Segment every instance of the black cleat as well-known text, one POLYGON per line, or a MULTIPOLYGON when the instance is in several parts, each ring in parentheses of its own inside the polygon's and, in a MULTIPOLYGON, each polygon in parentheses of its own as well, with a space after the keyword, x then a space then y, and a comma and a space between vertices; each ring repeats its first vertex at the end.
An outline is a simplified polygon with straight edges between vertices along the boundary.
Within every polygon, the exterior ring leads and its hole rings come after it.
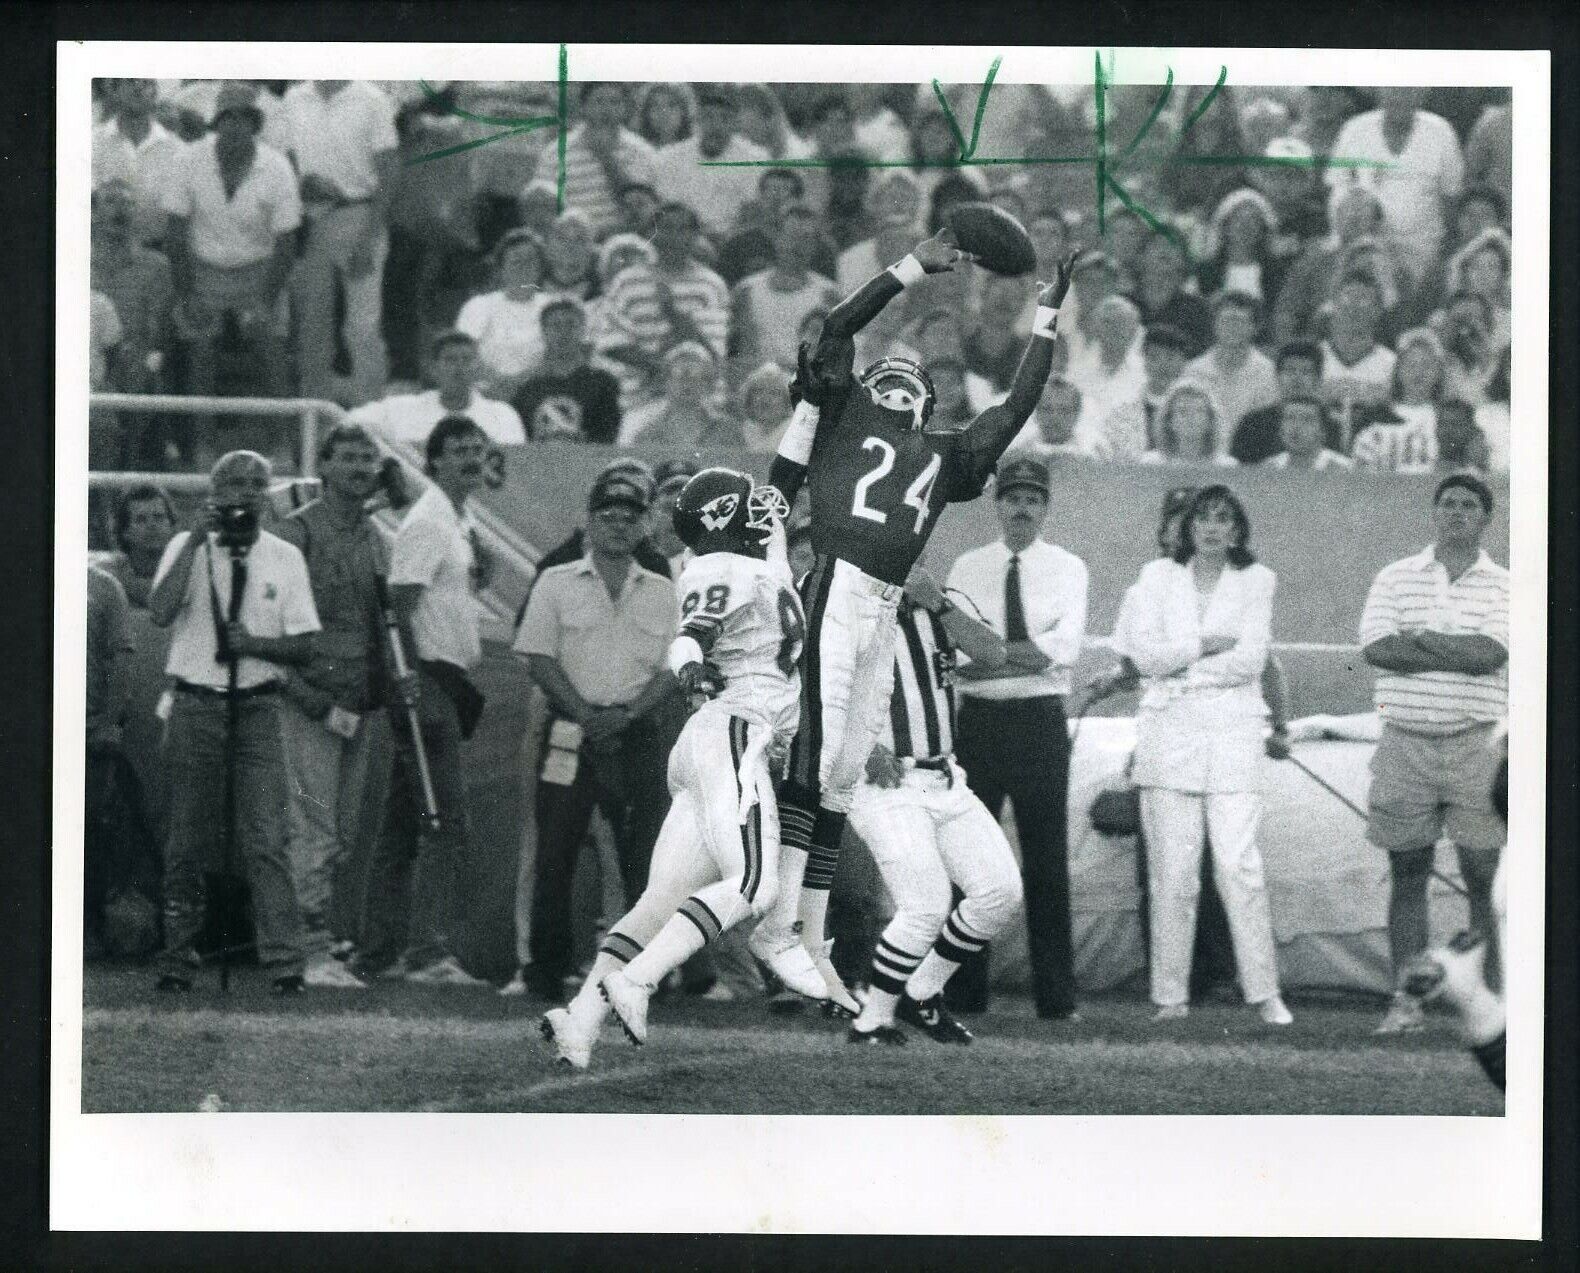
POLYGON ((189 978, 176 973, 166 973, 161 975, 156 983, 156 990, 163 993, 187 993, 193 989, 193 981, 189 978))
POLYGON ((852 1027, 847 1032, 846 1043, 873 1046, 905 1046, 908 1038, 899 1027, 890 1025, 881 1025, 870 1031, 863 1031, 852 1027))
POLYGON ((923 1001, 915 1000, 907 994, 900 998, 897 1011, 898 1017, 940 1043, 966 1045, 973 1043, 974 1035, 947 1011, 941 993, 923 1001))
POLYGON ((820 1010, 825 1018, 832 1020, 855 1020, 858 1013, 850 1011, 847 1007, 830 999, 818 1001, 820 1010))
POLYGON ((287 974, 274 979, 271 985, 271 993, 278 997, 288 997, 303 993, 305 989, 305 978, 300 974, 287 974))

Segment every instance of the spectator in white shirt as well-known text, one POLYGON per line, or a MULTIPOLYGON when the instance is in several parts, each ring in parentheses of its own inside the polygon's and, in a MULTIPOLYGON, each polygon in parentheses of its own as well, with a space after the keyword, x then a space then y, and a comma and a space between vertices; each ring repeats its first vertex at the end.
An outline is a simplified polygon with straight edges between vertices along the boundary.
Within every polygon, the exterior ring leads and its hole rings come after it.
POLYGON ((777 92, 765 84, 748 83, 737 86, 738 98, 737 125, 742 135, 763 149, 769 157, 776 159, 797 159, 809 157, 812 152, 812 145, 793 129, 777 92))
POLYGON ((1392 386, 1392 398, 1386 405, 1361 415, 1362 424, 1355 436, 1351 454, 1361 468, 1395 472, 1420 473, 1432 471, 1437 461, 1437 417, 1444 379, 1444 354, 1440 343, 1432 332, 1420 327, 1401 335, 1392 386))
POLYGON ((279 296, 293 263, 294 238, 302 213, 296 178, 285 156, 258 141, 263 119, 249 86, 228 84, 218 95, 212 135, 190 145, 182 153, 164 193, 164 208, 171 218, 166 237, 178 301, 175 326, 187 352, 187 392, 212 395, 215 385, 215 348, 228 315, 259 354, 266 391, 274 396, 290 396, 289 378, 277 313, 279 296))
POLYGON ((483 581, 469 499, 482 485, 487 440, 470 418, 451 414, 435 425, 425 442, 428 471, 435 484, 407 511, 392 547, 388 575, 389 600, 418 669, 417 720, 438 817, 438 827, 422 828, 424 793, 409 723, 400 715, 395 716, 396 761, 368 869, 367 913, 362 942, 352 969, 362 978, 396 975, 421 984, 454 985, 479 984, 460 964, 456 941, 461 874, 468 853, 468 816, 462 742, 473 734, 484 700, 469 676, 483 660, 476 593, 483 581))
POLYGON ((1167 394, 1180 379, 1190 356, 1191 339, 1183 331, 1171 325, 1160 323, 1146 327, 1141 340, 1141 356, 1145 379, 1141 391, 1129 400, 1114 407, 1100 420, 1089 415, 1084 422, 1087 451, 1100 458, 1128 462, 1136 461, 1147 451, 1155 449, 1158 416, 1167 394))
POLYGON ((887 86, 879 83, 850 83, 845 86, 845 96, 851 110, 855 144, 872 159, 892 161, 907 158, 910 148, 910 136, 904 124, 896 113, 886 102, 887 86))
POLYGON ((393 101, 367 80, 321 80, 298 82, 284 96, 283 123, 288 146, 299 173, 306 220, 305 240, 293 290, 296 309, 298 376, 305 396, 361 402, 381 387, 387 375, 387 358, 381 327, 384 264, 389 250, 388 219, 390 188, 396 174, 398 142, 393 101), (335 312, 337 294, 344 297, 344 324, 339 333, 350 359, 349 383, 338 385, 332 369, 336 341, 335 312))
POLYGON ((1329 167, 1325 176, 1330 185, 1361 184, 1374 187, 1384 207, 1391 235, 1415 280, 1423 279, 1437 264, 1451 203, 1461 190, 1464 168, 1460 144, 1452 126, 1442 117, 1420 109, 1426 91, 1420 88, 1391 87, 1378 90, 1380 108, 1353 117, 1341 129, 1330 153, 1339 158, 1380 161, 1384 167, 1329 167))
POLYGON ((734 225, 741 206, 751 198, 757 186, 758 169, 736 169, 703 167, 703 162, 759 162, 769 158, 767 151, 737 132, 737 98, 732 84, 708 84, 697 91, 697 125, 692 135, 660 147, 656 156, 656 186, 661 200, 682 202, 694 208, 706 233, 717 240, 734 225))
POLYGON ((520 417, 511 405, 485 397, 475 388, 478 356, 476 339, 465 333, 453 330, 441 333, 432 341, 429 374, 436 388, 415 394, 399 394, 365 404, 350 413, 349 419, 371 427, 388 440, 412 446, 422 445, 439 421, 450 415, 466 415, 498 446, 522 445, 526 440, 520 417))
POLYGON ((1260 684, 1268 660, 1276 577, 1249 552, 1249 520, 1239 500, 1225 486, 1211 485, 1197 493, 1182 524, 1180 545, 1173 556, 1148 563, 1126 599, 1124 624, 1116 634, 1117 652, 1131 661, 1144 677, 1133 767, 1149 855, 1151 991, 1159 1022, 1186 1017, 1204 833, 1210 842, 1216 879, 1229 919, 1242 993, 1267 1024, 1288 1025, 1292 1019, 1280 996, 1274 942, 1257 833, 1261 804, 1259 789, 1268 709, 1260 684))
POLYGON ((718 363, 708 348, 697 342, 686 342, 670 350, 664 359, 663 396, 627 414, 621 425, 620 444, 659 449, 689 451, 706 448, 741 448, 745 443, 740 422, 716 408, 721 381, 718 363))
POLYGON ((1139 458, 1142 463, 1153 464, 1189 463, 1233 467, 1237 462, 1223 451, 1221 440, 1226 430, 1222 411, 1210 386, 1191 378, 1187 373, 1165 396, 1155 416, 1157 445, 1139 458))
POLYGON ((744 379, 740 390, 743 437, 747 451, 757 454, 773 454, 789 422, 791 413, 786 389, 788 374, 782 366, 769 362, 759 366, 744 379))
POLYGON ((173 178, 173 166, 188 144, 160 124, 153 116, 157 102, 155 81, 148 78, 109 79, 106 99, 112 113, 94 129, 92 140, 92 183, 95 190, 112 180, 124 181, 130 189, 136 207, 132 230, 139 244, 162 244, 167 226, 162 200, 163 192, 173 178))
POLYGON ((1213 303, 1215 341, 1208 351, 1185 366, 1184 377, 1208 385, 1221 409, 1221 428, 1217 443, 1220 454, 1226 451, 1238 422, 1248 413, 1278 401, 1279 389, 1274 363, 1252 343, 1260 326, 1261 306, 1254 296, 1229 290, 1219 295, 1213 303))
POLYGON ((508 401, 522 383, 542 369, 544 349, 541 325, 541 312, 548 297, 539 288, 543 275, 543 244, 532 231, 520 227, 506 232, 492 253, 497 289, 471 297, 461 308, 455 327, 476 339, 482 380, 480 384, 492 397, 508 401))
POLYGON ((544 275, 543 288, 546 293, 584 301, 590 299, 598 290, 598 260, 592 223, 585 213, 569 207, 565 212, 556 218, 543 242, 544 275))
POLYGON ((1011 445, 1013 450, 1025 450, 1045 460, 1055 455, 1091 455, 1106 459, 1100 436, 1082 436, 1084 419, 1083 398, 1080 389, 1071 381, 1057 375, 1050 378, 1044 392, 1027 424, 1011 445))
POLYGON ((767 357, 783 365, 795 365, 797 333, 807 314, 818 309, 830 309, 841 299, 833 281, 817 273, 810 267, 820 239, 817 218, 803 206, 785 210, 775 244, 775 257, 773 267, 745 277, 732 291, 731 354, 752 364, 767 357))
MULTIPOLYGON (((1064 706, 1086 627, 1088 571, 1081 559, 1039 537, 1049 509, 1050 478, 1047 463, 1022 453, 1010 453, 1000 461, 995 486, 995 505, 1004 534, 998 541, 962 555, 949 572, 948 590, 968 598, 975 613, 1007 642, 1008 663, 990 671, 963 660, 955 669, 961 695, 956 752, 970 787, 997 820, 1007 798, 1013 805, 1020 847, 1035 1005, 1039 1017, 1050 1020, 1075 1019, 1076 1000, 1071 929, 1066 808, 1070 749, 1064 706)), ((986 996, 986 956, 966 963, 950 984, 958 1007, 980 1007, 986 996)))
POLYGON ((1283 450, 1265 461, 1266 466, 1273 469, 1348 470, 1354 467, 1353 460, 1323 445, 1326 425, 1324 405, 1314 396, 1287 397, 1280 406, 1280 427, 1283 450))
POLYGON ((1105 297, 1098 305, 1095 316, 1095 359, 1078 368, 1073 365, 1066 374, 1081 390, 1085 403, 1085 413, 1091 421, 1102 421, 1123 404, 1139 400, 1146 391, 1147 377, 1141 347, 1140 315, 1137 306, 1124 296, 1116 294, 1105 297))
POLYGON ((1322 388, 1324 398, 1343 419, 1353 421, 1356 412, 1385 402, 1390 394, 1396 362, 1395 352, 1379 342, 1377 333, 1384 307, 1382 290, 1375 276, 1353 271, 1341 279, 1334 294, 1328 334, 1321 347, 1323 355, 1322 388))

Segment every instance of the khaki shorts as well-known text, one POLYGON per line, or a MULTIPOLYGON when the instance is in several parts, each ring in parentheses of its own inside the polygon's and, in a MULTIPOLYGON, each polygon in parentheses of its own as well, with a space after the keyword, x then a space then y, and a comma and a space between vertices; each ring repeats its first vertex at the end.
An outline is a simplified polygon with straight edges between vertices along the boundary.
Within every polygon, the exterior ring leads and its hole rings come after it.
POLYGON ((1370 765, 1371 776, 1367 838, 1371 843, 1394 852, 1431 846, 1445 835, 1463 848, 1491 850, 1503 846, 1505 831, 1491 804, 1491 791, 1498 756, 1491 744, 1494 726, 1490 723, 1446 736, 1421 735, 1385 725, 1370 765))

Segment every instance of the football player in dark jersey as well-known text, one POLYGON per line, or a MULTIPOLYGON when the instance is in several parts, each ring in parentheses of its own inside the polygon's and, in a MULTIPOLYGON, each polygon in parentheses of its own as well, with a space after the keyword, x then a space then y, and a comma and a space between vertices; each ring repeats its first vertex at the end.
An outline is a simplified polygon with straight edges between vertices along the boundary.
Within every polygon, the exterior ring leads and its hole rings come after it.
POLYGON ((827 316, 815 349, 802 348, 792 392, 796 408, 768 477, 791 503, 804 480, 809 488, 816 564, 802 585, 808 625, 799 728, 780 801, 783 845, 780 899, 750 939, 751 948, 789 988, 854 1014, 860 1007, 833 970, 824 939, 827 904, 846 813, 887 711, 893 675, 895 616, 904 583, 947 503, 974 500, 1041 397, 1053 362, 1057 309, 1068 289, 1076 254, 1059 262, 1053 283, 1039 286, 1033 331, 1007 397, 962 427, 931 421, 936 395, 925 368, 907 358, 885 357, 855 376, 853 338, 887 303, 926 274, 946 272, 968 257, 945 229, 847 297, 827 316))

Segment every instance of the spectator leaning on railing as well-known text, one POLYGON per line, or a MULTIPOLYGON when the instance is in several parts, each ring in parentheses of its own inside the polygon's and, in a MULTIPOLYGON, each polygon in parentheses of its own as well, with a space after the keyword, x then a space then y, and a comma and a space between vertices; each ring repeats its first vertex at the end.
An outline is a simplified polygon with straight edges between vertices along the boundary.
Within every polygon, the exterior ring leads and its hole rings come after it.
POLYGON ((477 341, 463 332, 449 329, 432 340, 429 374, 436 388, 419 393, 395 394, 359 407, 349 414, 350 421, 365 425, 387 440, 424 446, 435 425, 450 415, 466 415, 495 445, 518 445, 526 441, 520 418, 510 404, 487 398, 474 385, 477 369, 477 341))
POLYGON ((165 945, 157 988, 168 991, 190 991, 199 963, 196 945, 206 913, 205 874, 244 871, 249 884, 259 957, 277 994, 295 993, 304 987, 301 919, 286 850, 285 785, 278 693, 288 668, 308 660, 319 624, 305 563, 298 549, 258 527, 272 476, 268 462, 259 454, 236 450, 220 458, 211 474, 211 497, 193 530, 179 533, 168 543, 148 604, 155 625, 174 629, 165 670, 175 683, 165 748, 172 793, 164 875, 165 945), (235 770, 235 839, 227 862, 214 852, 228 834, 221 824, 227 763, 235 770), (229 703, 228 660, 237 660, 236 704, 229 703), (234 710, 234 736, 227 719, 234 710))
POLYGON ((1320 400, 1314 397, 1286 397, 1279 407, 1281 450, 1266 460, 1265 465, 1272 469, 1347 470, 1356 467, 1352 459, 1324 445, 1325 410, 1320 400))
POLYGON ((1434 492, 1432 514, 1437 539, 1426 550, 1386 566, 1372 582, 1359 628, 1364 658, 1378 670, 1375 696, 1384 727, 1371 768, 1368 839, 1389 854, 1391 888, 1388 915, 1389 944, 1396 992, 1377 1034, 1416 1030, 1423 1024, 1420 1006, 1398 983, 1411 959, 1426 949, 1428 934, 1427 887, 1437 841, 1445 834, 1454 841, 1469 894, 1472 925, 1492 933, 1491 886, 1505 832, 1486 802, 1497 758, 1492 738, 1498 721, 1506 715, 1508 693, 1509 571, 1491 560, 1480 544, 1494 505, 1490 488, 1474 475, 1458 474, 1443 478, 1434 492))
POLYGON ((619 381, 608 370, 591 364, 587 327, 587 309, 577 300, 559 296, 544 303, 537 317, 542 331, 542 369, 526 378, 517 391, 513 405, 524 424, 528 438, 535 441, 558 440, 613 444, 620 434, 622 415, 619 381))

